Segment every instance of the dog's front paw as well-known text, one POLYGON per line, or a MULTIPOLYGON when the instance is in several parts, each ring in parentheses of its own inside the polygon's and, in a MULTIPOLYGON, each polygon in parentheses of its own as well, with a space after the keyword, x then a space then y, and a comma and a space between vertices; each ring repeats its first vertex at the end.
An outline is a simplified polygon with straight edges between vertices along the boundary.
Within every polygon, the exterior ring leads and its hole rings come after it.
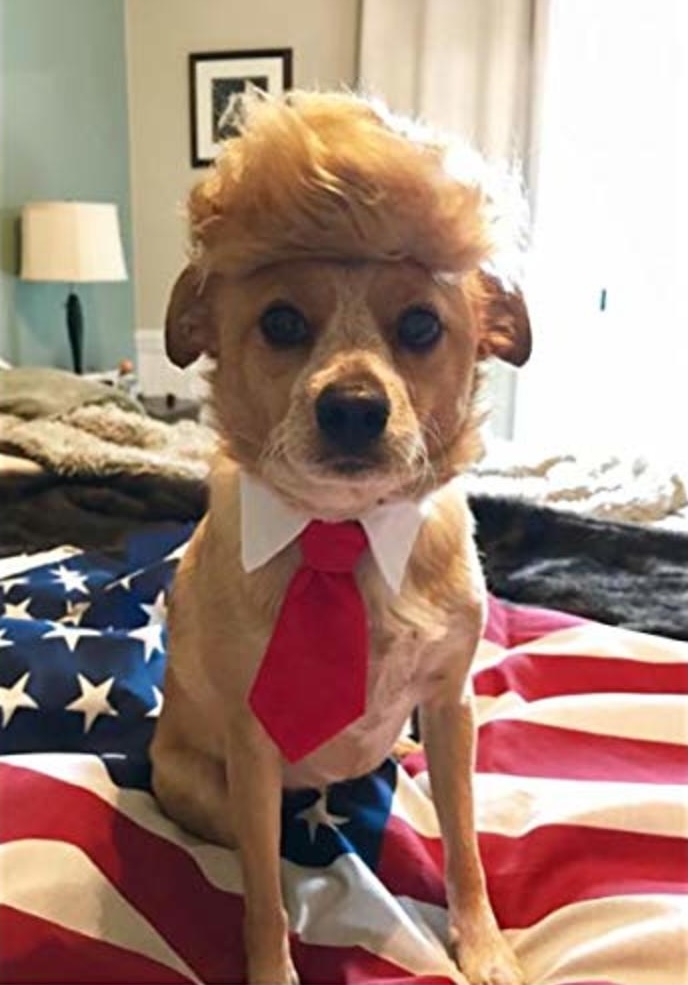
POLYGON ((450 944, 452 955, 461 971, 471 985, 524 985, 524 977, 516 958, 497 927, 491 920, 468 921, 455 922, 450 934, 450 944))

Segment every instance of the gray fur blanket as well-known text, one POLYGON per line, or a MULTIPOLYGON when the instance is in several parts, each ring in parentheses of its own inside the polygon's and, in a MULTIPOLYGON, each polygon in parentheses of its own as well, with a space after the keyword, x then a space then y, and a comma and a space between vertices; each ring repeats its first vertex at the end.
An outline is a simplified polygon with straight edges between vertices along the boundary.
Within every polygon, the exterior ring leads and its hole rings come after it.
POLYGON ((6 555, 68 543, 85 549, 118 550, 128 534, 142 524, 166 521, 186 522, 200 518, 205 510, 207 465, 217 443, 212 431, 190 420, 168 425, 111 404, 81 406, 58 416, 27 419, 0 413, 0 553, 6 555))

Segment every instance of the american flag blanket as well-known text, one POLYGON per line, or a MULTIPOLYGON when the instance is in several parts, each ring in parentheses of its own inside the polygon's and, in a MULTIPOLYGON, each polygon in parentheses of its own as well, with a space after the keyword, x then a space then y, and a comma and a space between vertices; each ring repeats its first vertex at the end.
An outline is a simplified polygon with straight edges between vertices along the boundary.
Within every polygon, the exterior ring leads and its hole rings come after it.
MULTIPOLYGON (((147 747, 163 698, 166 592, 191 529, 163 525, 151 535, 132 539, 127 555, 117 559, 66 550, 0 561, 0 982, 134 983, 241 982, 245 974, 241 938, 242 886, 236 853, 185 834, 161 814, 148 789, 147 747)), ((474 686, 480 723, 476 785, 480 844, 494 910, 532 985, 682 985, 688 982, 688 772, 686 712, 688 644, 606 626, 554 611, 512 606, 492 598, 489 622, 475 663, 474 686)), ((448 954, 441 844, 422 751, 399 763, 388 761, 365 779, 284 797, 283 876, 296 964, 303 982, 433 983, 462 981, 448 954)))

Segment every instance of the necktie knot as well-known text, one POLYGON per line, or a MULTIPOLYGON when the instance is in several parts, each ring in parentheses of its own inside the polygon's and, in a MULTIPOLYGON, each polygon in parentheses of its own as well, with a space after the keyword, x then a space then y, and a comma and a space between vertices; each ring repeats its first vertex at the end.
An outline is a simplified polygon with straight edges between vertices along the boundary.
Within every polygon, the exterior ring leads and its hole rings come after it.
POLYGON ((331 573, 352 573, 367 545, 367 537, 361 524, 355 521, 348 521, 332 523, 321 521, 312 521, 301 534, 300 541, 304 564, 313 570, 331 573))

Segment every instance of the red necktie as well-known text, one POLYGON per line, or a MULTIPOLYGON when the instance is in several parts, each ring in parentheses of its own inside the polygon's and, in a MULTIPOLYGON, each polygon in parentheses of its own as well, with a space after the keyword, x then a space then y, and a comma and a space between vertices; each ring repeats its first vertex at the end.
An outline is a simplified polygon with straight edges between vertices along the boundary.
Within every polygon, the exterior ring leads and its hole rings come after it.
POLYGON ((366 534, 360 524, 354 521, 335 523, 312 521, 300 536, 302 563, 289 584, 272 636, 249 695, 249 705, 289 762, 297 762, 362 715, 366 698, 368 638, 365 607, 353 574, 354 568, 367 546, 366 534))

